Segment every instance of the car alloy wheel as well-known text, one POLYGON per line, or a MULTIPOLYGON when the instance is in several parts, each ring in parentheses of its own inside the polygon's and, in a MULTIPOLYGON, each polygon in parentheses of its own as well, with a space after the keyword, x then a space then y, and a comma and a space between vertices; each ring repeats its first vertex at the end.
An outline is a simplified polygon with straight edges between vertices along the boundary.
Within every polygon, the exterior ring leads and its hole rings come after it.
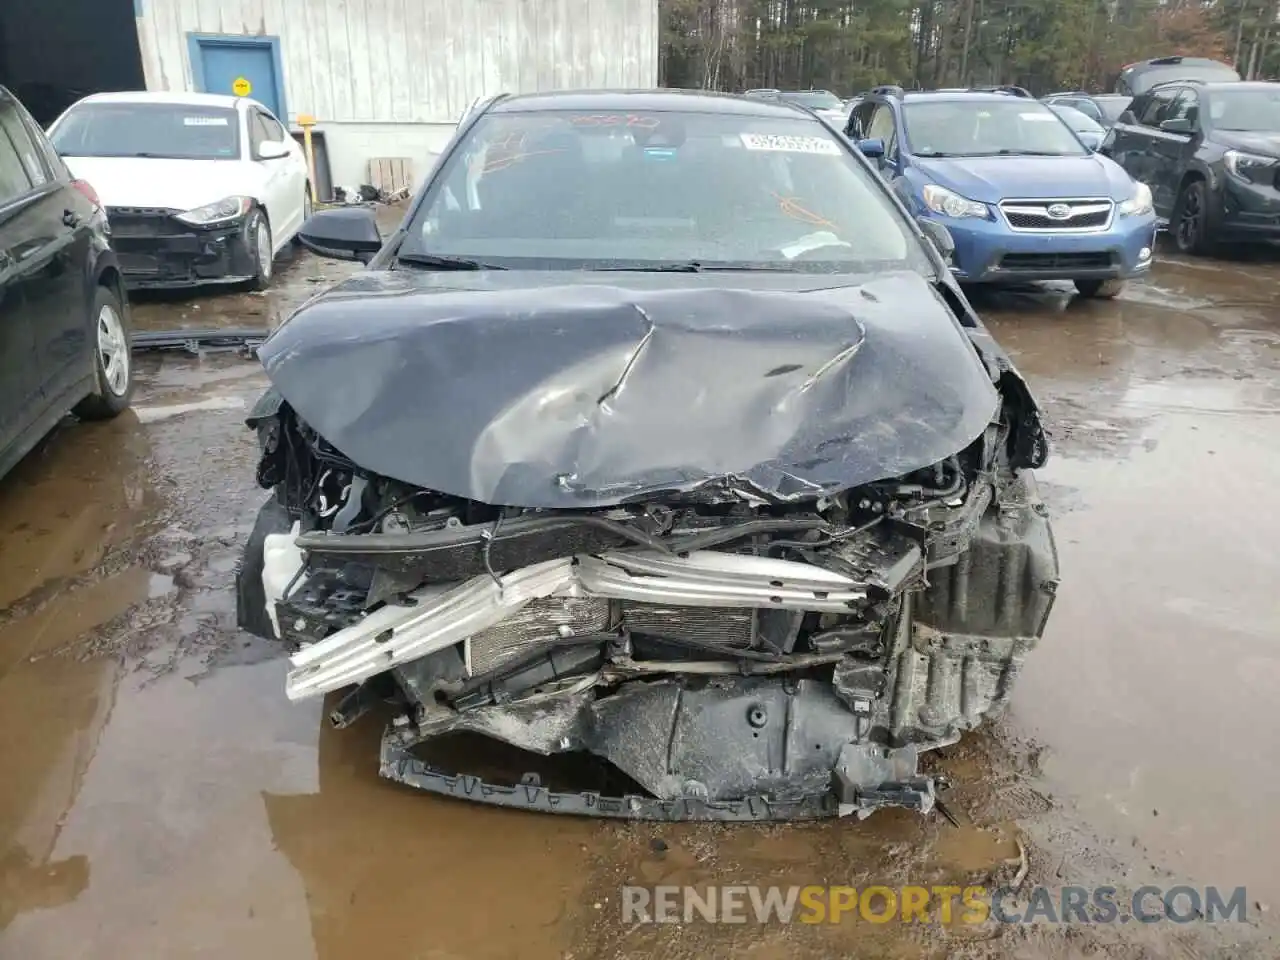
POLYGON ((116 397, 123 397, 128 391, 130 380, 130 346, 119 314, 114 304, 103 304, 99 310, 97 320, 97 344, 103 376, 104 386, 116 397))
POLYGON ((251 285, 254 290, 265 290, 270 284, 272 278, 274 253, 270 227, 261 209, 255 209, 250 213, 245 229, 245 240, 253 255, 256 269, 251 285))
POLYGON ((108 286, 97 286, 86 317, 92 326, 86 347, 94 369, 94 390, 74 407, 73 412, 83 420, 105 420, 116 416, 129 407, 133 384, 128 309, 121 294, 108 286))
POLYGON ((1207 235, 1207 206, 1203 181, 1194 180, 1183 188, 1178 200, 1173 233, 1176 245, 1180 252, 1189 254, 1194 253, 1198 254, 1207 252, 1209 247, 1209 239, 1207 235))
POLYGON ((258 224, 255 233, 255 241, 259 275, 264 281, 270 279, 272 272, 273 262, 270 233, 264 221, 258 224))

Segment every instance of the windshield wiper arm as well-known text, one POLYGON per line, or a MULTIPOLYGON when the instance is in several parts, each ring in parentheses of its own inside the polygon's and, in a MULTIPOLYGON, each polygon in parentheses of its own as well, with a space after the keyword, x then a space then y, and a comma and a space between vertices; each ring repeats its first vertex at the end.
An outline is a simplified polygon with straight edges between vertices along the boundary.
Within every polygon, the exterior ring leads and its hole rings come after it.
POLYGON ((710 272, 742 272, 773 271, 794 272, 795 268, 785 264, 707 264, 694 260, 659 264, 630 265, 595 267, 589 269, 599 272, 674 272, 687 273, 710 272))
POLYGON ((486 263, 472 259, 461 257, 442 255, 409 253, 398 255, 397 259, 401 262, 443 270, 475 271, 492 270, 506 270, 506 267, 486 263))
POLYGON ((1011 149, 1005 149, 998 150, 998 154, 1004 156, 1024 156, 1051 157, 1068 156, 1059 152, 1039 151, 1033 150, 1011 149))

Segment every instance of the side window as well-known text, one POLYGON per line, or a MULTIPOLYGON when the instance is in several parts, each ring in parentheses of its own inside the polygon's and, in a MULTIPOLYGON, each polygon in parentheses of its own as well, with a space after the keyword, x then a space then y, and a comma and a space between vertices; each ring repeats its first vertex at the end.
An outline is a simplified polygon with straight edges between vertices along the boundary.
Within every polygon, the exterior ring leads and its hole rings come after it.
POLYGON ((1178 92, 1177 88, 1168 88, 1151 92, 1149 100, 1138 118, 1140 124, 1149 127, 1158 128, 1161 122, 1168 117, 1168 112, 1178 92))
POLYGON ((0 104, 0 127, 7 136, 8 140, 17 154, 30 184, 37 186, 47 183, 50 179, 50 175, 41 152, 17 109, 11 104, 0 104))
POLYGON ((8 132, 13 122, 17 120, 17 115, 11 104, 0 101, 0 204, 4 204, 25 194, 33 188, 34 182, 20 153, 20 148, 15 145, 8 132))
POLYGON ((870 120, 876 105, 870 102, 864 102, 856 107, 852 112, 848 132, 853 139, 866 139, 870 124, 870 120))
POLYGON ((254 110, 249 115, 249 124, 251 155, 253 159, 257 159, 259 155, 259 149, 262 142, 273 139, 265 117, 260 111, 254 110))
POLYGON ((269 139, 287 143, 290 138, 280 121, 270 114, 262 113, 261 116, 269 139))
POLYGON ((1097 121, 1101 121, 1102 117, 1101 110, 1090 100, 1084 99, 1080 99, 1073 102, 1071 106, 1083 113, 1091 119, 1097 121))
POLYGON ((1179 94, 1169 110, 1168 115, 1163 119, 1183 119, 1189 121, 1193 130, 1197 128, 1199 108, 1198 93, 1193 89, 1183 89, 1179 94))
POLYGON ((867 132, 867 137, 871 139, 882 139, 885 145, 885 156, 890 157, 896 154, 896 129, 892 109, 886 104, 880 104, 876 107, 867 132))

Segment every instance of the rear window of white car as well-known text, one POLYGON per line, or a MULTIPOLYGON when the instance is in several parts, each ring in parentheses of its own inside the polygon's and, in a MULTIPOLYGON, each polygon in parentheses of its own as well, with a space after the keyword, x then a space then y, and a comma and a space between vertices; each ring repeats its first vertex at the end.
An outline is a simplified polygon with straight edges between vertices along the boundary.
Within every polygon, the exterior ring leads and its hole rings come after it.
POLYGON ((60 155, 75 157, 129 157, 183 159, 240 159, 239 121, 235 109, 176 104, 119 103, 86 103, 74 107, 62 117, 51 132, 51 140, 60 155))

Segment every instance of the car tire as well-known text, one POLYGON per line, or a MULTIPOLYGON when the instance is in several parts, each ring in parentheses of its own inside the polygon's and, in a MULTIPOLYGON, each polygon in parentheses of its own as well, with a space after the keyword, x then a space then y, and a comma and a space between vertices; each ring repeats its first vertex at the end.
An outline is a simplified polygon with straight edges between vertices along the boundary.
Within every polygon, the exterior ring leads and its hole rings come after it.
POLYGON ((79 402, 73 409, 74 415, 85 420, 102 420, 114 418, 130 406, 134 383, 131 350, 131 332, 127 310, 117 292, 109 287, 100 286, 96 290, 91 309, 95 386, 94 392, 79 402))
POLYGON ((1195 178, 1186 183, 1180 192, 1176 202, 1170 228, 1176 248, 1183 254, 1205 255, 1212 252, 1213 246, 1208 205, 1209 201, 1205 181, 1195 178))
POLYGON ((1077 291, 1081 297, 1092 299, 1112 299, 1118 296, 1124 288, 1126 282, 1122 279, 1113 278, 1111 279, 1080 279, 1073 281, 1077 291))
POLYGON ((250 289, 262 292, 269 287, 274 275, 274 252, 271 232, 269 224, 261 209, 255 208, 250 213, 245 225, 245 240, 254 264, 255 272, 250 282, 250 289))

